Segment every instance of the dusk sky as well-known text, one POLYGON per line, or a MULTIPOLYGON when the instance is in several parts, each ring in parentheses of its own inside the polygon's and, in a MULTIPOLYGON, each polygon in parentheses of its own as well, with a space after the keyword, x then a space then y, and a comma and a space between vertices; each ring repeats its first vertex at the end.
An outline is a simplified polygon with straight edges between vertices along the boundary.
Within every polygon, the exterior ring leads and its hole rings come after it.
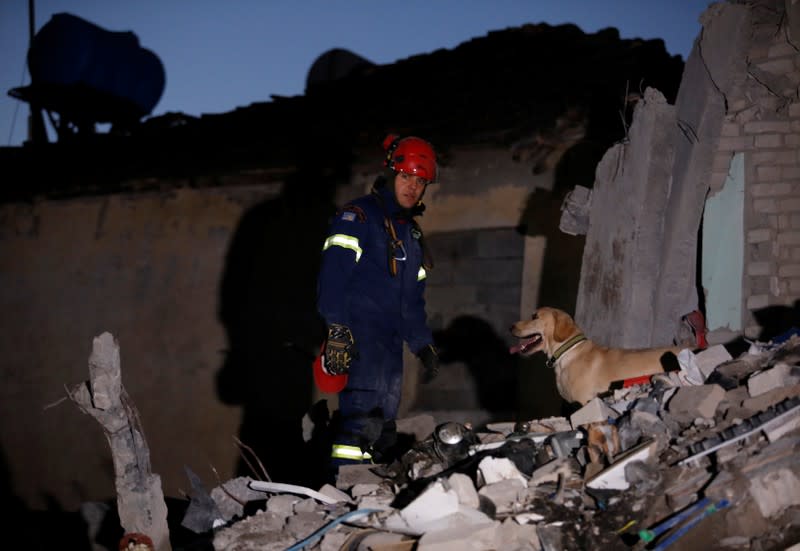
MULTIPOLYGON (((664 39, 668 53, 686 58, 700 29, 699 17, 711 2, 705 0, 408 0, 402 2, 351 0, 35 0, 35 29, 41 28, 55 13, 68 12, 111 31, 134 31, 141 46, 157 54, 166 69, 166 89, 150 116, 174 111, 194 115, 226 112, 255 102, 270 101, 270 95, 290 96, 303 94, 308 69, 321 54, 333 48, 344 48, 376 64, 385 64, 443 48, 448 49, 492 31, 534 23, 560 24, 573 23, 589 34, 608 27, 617 27, 622 38, 664 39)), ((0 146, 19 145, 26 139, 28 105, 7 95, 9 89, 31 83, 25 58, 29 39, 28 0, 0 0, 0 146)), ((533 57, 547 52, 531 52, 533 57)))

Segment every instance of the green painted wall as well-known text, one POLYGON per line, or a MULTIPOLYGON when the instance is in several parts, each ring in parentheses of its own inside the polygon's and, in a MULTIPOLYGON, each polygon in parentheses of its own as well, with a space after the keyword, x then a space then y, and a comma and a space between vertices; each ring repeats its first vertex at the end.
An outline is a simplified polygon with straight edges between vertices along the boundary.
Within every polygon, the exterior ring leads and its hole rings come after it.
POLYGON ((743 213, 744 209, 744 153, 736 153, 731 160, 728 176, 721 191, 706 200, 703 226, 702 275, 702 284, 706 294, 706 307, 707 323, 709 330, 725 328, 734 331, 742 330, 742 288, 744 245, 743 213))

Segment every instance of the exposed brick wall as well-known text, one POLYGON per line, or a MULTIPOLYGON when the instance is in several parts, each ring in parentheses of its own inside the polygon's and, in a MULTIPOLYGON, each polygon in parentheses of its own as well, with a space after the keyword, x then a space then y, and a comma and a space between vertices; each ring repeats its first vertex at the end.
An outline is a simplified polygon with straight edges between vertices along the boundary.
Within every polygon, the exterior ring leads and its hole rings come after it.
POLYGON ((746 336, 757 337, 761 329, 752 315, 754 311, 773 306, 792 306, 800 297, 800 102, 797 97, 800 80, 800 53, 797 46, 787 36, 782 2, 762 2, 753 7, 751 14, 753 22, 745 74, 726 97, 728 109, 713 167, 711 182, 712 192, 722 188, 733 153, 745 153, 745 252, 743 281, 746 313, 744 321, 746 336), (773 3, 774 11, 764 9, 773 3))
POLYGON ((515 359, 505 352, 511 340, 508 327, 519 315, 524 255, 524 236, 513 228, 469 230, 431 234, 428 238, 436 264, 429 276, 426 295, 427 309, 444 365, 439 378, 431 384, 417 389, 415 407, 421 409, 486 410, 489 417, 493 415, 507 416, 516 410, 514 390, 517 373, 515 359), (502 365, 498 357, 507 359, 507 365, 502 365))

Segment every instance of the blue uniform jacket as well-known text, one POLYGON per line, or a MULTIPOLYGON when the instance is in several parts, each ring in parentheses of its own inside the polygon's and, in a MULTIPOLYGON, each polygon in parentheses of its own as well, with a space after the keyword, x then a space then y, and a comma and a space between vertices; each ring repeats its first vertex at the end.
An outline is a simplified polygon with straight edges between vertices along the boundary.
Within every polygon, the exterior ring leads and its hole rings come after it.
POLYGON ((406 341, 411 351, 416 353, 434 340, 427 324, 424 297, 426 275, 418 232, 412 230, 414 225, 395 200, 391 185, 387 184, 371 194, 356 199, 339 211, 331 224, 329 233, 324 245, 318 287, 318 309, 327 323, 337 323, 347 326, 353 331, 357 349, 367 345, 369 340, 385 341, 399 337, 406 341), (385 225, 384 207, 391 216, 397 237, 403 244, 403 248, 396 251, 398 275, 392 276, 389 269, 389 235, 385 225), (383 203, 383 208, 375 194, 379 194, 383 203))

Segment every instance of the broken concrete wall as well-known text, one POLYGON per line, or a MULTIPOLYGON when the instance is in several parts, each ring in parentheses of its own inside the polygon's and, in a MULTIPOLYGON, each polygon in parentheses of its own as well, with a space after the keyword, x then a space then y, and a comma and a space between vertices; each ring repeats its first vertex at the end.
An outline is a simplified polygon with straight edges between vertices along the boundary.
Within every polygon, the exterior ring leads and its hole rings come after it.
MULTIPOLYGON (((800 3, 776 0, 759 2, 749 5, 747 34, 749 41, 738 65, 740 72, 724 91, 728 107, 722 127, 722 136, 714 158, 714 172, 710 181, 712 194, 722 192, 736 155, 744 155, 744 260, 741 295, 744 333, 751 338, 770 338, 789 325, 798 323, 796 313, 800 290, 800 162, 800 103, 798 93, 800 82, 800 50, 798 46, 796 28, 800 15, 800 3)), ((713 340, 722 341, 729 332, 709 319, 713 340)))
POLYGON ((626 141, 615 145, 603 158, 597 169, 595 184, 592 193, 592 207, 584 251, 576 313, 576 317, 587 336, 609 345, 631 347, 649 341, 653 323, 652 314, 656 301, 653 291, 661 275, 661 248, 671 182, 670 177, 674 149, 670 137, 675 111, 659 92, 649 88, 636 106, 633 122, 626 141))
POLYGON ((698 238, 704 203, 710 183, 714 155, 719 145, 723 120, 727 107, 725 93, 742 76, 749 32, 749 12, 746 6, 738 4, 718 3, 712 5, 700 18, 703 28, 695 43, 685 67, 676 102, 676 124, 674 128, 675 158, 671 176, 672 180, 662 251, 662 273, 655 291, 657 299, 652 315, 654 320, 649 344, 670 344, 670 340, 677 334, 681 316, 698 308, 701 303, 697 288, 697 264, 698 238))
POLYGON ((745 226, 749 243, 744 275, 760 279, 743 280, 743 296, 749 310, 773 304, 791 304, 798 296, 797 284, 792 289, 794 273, 792 216, 799 206, 789 196, 796 193, 798 128, 797 113, 798 53, 780 30, 787 20, 782 2, 770 0, 748 4, 715 3, 701 17, 703 28, 687 61, 672 118, 651 116, 646 102, 637 108, 631 130, 631 145, 619 144, 610 150, 599 166, 587 239, 575 317, 589 335, 611 345, 642 346, 670 344, 677 334, 682 316, 704 305, 704 291, 699 288, 699 233, 707 193, 720 190, 727 176, 733 153, 745 150, 748 200, 745 226), (647 197, 640 190, 633 201, 628 200, 637 186, 655 191, 647 197), (773 86, 760 83, 759 73, 778 82, 773 86), (639 155, 623 155, 624 148, 643 148, 639 155), (626 239, 619 218, 632 224, 626 239), (783 249, 773 244, 780 230, 783 249), (666 143, 652 137, 665 134, 666 143), (770 293, 753 293, 757 289, 770 289, 770 293))

